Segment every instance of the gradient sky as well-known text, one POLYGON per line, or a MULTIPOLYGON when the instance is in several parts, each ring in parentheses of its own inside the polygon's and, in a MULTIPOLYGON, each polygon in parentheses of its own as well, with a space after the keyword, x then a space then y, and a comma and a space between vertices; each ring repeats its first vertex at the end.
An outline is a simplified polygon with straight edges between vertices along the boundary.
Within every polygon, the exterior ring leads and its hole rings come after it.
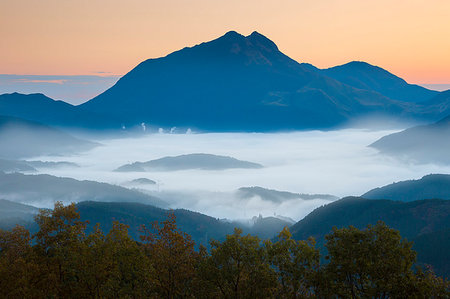
POLYGON ((354 60, 361 60, 383 67, 413 83, 450 83, 450 0, 280 0, 276 1, 260 0, 132 0, 125 1, 113 0, 0 0, 0 74, 59 75, 82 75, 105 74, 123 75, 142 60, 163 56, 175 50, 219 37, 229 30, 235 30, 247 36, 255 30, 272 39, 284 53, 300 62, 308 62, 322 68, 345 63, 354 60))

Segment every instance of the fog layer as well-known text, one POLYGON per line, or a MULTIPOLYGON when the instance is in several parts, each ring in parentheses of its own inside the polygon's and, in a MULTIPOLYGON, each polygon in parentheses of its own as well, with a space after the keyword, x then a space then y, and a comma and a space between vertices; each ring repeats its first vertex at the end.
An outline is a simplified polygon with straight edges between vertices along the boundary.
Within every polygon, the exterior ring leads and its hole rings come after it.
POLYGON ((394 131, 373 131, 353 129, 327 132, 315 131, 269 134, 253 133, 177 134, 150 134, 142 137, 101 140, 103 145, 80 155, 57 157, 36 157, 35 160, 73 162, 81 167, 76 168, 48 169, 44 172, 54 175, 69 177, 81 180, 93 180, 126 186, 130 181, 140 178, 146 178, 156 181, 156 185, 142 184, 139 188, 159 197, 166 201, 174 208, 184 208, 204 213, 218 218, 241 219, 260 214, 264 216, 281 215, 298 220, 318 206, 330 202, 326 199, 307 200, 293 199, 280 202, 271 202, 257 196, 250 198, 243 198, 237 194, 237 190, 242 187, 258 186, 275 190, 306 194, 329 194, 341 197, 351 195, 360 195, 373 188, 385 185, 396 181, 419 178, 430 173, 450 173, 450 166, 443 166, 432 164, 415 165, 378 154, 377 150, 366 146, 394 131), (120 173, 112 171, 120 166, 138 161, 148 161, 169 156, 185 155, 192 153, 203 153, 233 157, 240 160, 250 161, 264 165, 263 169, 191 170, 135 172, 120 173))

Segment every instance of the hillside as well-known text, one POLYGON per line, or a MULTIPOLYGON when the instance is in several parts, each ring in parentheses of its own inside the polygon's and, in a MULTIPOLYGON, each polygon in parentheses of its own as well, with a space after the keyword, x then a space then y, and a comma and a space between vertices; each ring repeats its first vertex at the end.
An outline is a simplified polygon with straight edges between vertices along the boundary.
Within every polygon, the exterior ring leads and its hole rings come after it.
POLYGON ((13 117, 0 115, 0 158, 7 159, 14 159, 44 155, 49 155, 68 154, 81 151, 85 151, 93 148, 99 144, 77 138, 69 134, 54 128, 35 122, 13 117))
POLYGON ((0 173, 0 198, 2 198, 16 202, 33 205, 39 207, 53 207, 54 201, 61 201, 65 204, 76 202, 91 200, 107 202, 137 202, 159 206, 166 207, 166 203, 156 197, 147 195, 143 193, 114 185, 91 181, 81 181, 70 178, 65 178, 42 174, 36 175, 26 175, 18 173, 14 173, 8 174, 0 173))
POLYGON ((176 156, 165 157, 145 162, 135 162, 131 164, 127 164, 119 167, 114 171, 123 172, 128 172, 133 171, 137 172, 154 171, 170 171, 194 169, 209 170, 220 170, 240 168, 248 168, 252 169, 257 168, 262 168, 263 166, 259 164, 251 162, 239 160, 231 157, 214 155, 210 154, 197 153, 195 154, 191 154, 176 156))
POLYGON ((56 101, 40 93, 30 94, 10 93, 12 94, 4 94, 0 95, 0 114, 7 116, 15 117, 37 122, 47 125, 66 128, 91 129, 120 128, 120 123, 115 121, 101 113, 94 113, 81 109, 81 108, 62 101, 56 101))
MULTIPOLYGON (((333 227, 341 228, 352 225, 358 228, 363 228, 369 224, 376 224, 379 220, 383 221, 389 226, 400 231, 401 235, 409 240, 419 239, 419 237, 444 230, 450 228, 450 201, 437 199, 406 202, 386 200, 372 200, 354 197, 347 197, 316 209, 303 219, 291 227, 291 231, 295 239, 302 240, 312 236, 317 240, 319 246, 323 246, 324 242, 324 236, 332 231, 333 227)), ((450 272, 445 272, 445 269, 449 269, 449 259, 439 260, 429 258, 429 254, 433 250, 422 243, 418 242, 417 247, 412 247, 418 251, 419 263, 431 262, 436 270, 441 269, 440 275, 450 276, 450 272)), ((449 245, 449 242, 444 241, 439 245, 442 252, 450 252, 450 247, 443 247, 449 245)))
POLYGON ((400 132, 388 135, 383 137, 370 145, 368 146, 378 149, 381 153, 394 156, 403 159, 410 159, 420 163, 441 163, 450 164, 450 155, 448 154, 450 151, 450 116, 448 116, 433 124, 413 127, 400 132))
POLYGON ((407 202, 425 199, 441 199, 450 200, 450 175, 442 174, 431 174, 426 176, 425 176, 418 180, 413 180, 403 181, 391 184, 371 190, 361 196, 362 197, 368 199, 386 199, 407 202))
POLYGON ((358 61, 354 61, 343 65, 321 70, 322 73, 341 82, 356 88, 367 90, 372 90, 392 99, 407 102, 424 102, 439 94, 439 92, 430 90, 420 86, 406 83, 406 81, 379 67, 371 65, 365 62, 358 61))

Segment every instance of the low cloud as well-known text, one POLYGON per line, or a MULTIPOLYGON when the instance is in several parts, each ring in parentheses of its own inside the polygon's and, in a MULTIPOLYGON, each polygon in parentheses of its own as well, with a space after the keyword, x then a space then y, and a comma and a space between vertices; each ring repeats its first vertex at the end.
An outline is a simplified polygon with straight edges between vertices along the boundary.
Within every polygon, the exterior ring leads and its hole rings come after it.
POLYGON ((236 190, 242 187, 260 186, 269 189, 310 194, 329 194, 341 197, 351 195, 360 195, 371 189, 398 181, 418 178, 430 173, 450 173, 450 165, 426 164, 417 165, 407 161, 400 161, 380 154, 374 149, 366 146, 392 131, 374 131, 350 129, 330 132, 312 131, 271 134, 249 133, 173 134, 146 134, 138 138, 124 138, 101 140, 103 146, 80 155, 57 157, 43 157, 38 159, 49 161, 67 161, 79 164, 80 168, 47 170, 50 174, 75 178, 81 180, 95 180, 126 186, 127 182, 139 178, 153 179, 157 184, 139 187, 144 190, 167 201, 172 208, 187 208, 219 218, 237 219, 248 218, 257 215, 270 216, 276 214, 290 217, 295 220, 299 220, 315 208, 329 202, 328 200, 288 200, 280 203, 268 202, 256 196, 249 199, 243 199, 236 195, 236 190), (143 162, 167 156, 175 156, 190 153, 205 153, 228 156, 265 165, 262 169, 195 170, 116 173, 112 171, 122 165, 139 161, 143 162))

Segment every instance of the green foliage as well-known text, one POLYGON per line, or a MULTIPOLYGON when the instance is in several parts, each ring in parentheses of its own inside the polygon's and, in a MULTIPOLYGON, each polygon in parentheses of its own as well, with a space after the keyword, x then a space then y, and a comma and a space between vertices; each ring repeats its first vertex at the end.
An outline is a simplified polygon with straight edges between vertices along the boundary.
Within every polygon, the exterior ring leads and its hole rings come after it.
POLYGON ((81 221, 74 205, 64 206, 57 202, 53 211, 43 210, 35 218, 40 230, 32 236, 25 228, 18 226, 10 231, 0 230, 0 298, 310 298, 448 298, 450 294, 450 284, 436 275, 430 269, 413 271, 412 266, 415 260, 415 253, 411 248, 411 243, 401 238, 399 232, 379 223, 362 230, 352 227, 337 229, 327 236, 328 263, 321 265, 319 252, 312 237, 306 241, 295 241, 287 227, 281 231, 276 242, 264 241, 250 235, 243 235, 241 230, 237 229, 223 241, 210 241, 211 249, 209 253, 203 245, 197 250, 190 236, 177 227, 175 215, 170 213, 165 221, 153 223, 151 230, 143 226, 141 242, 136 242, 130 237, 127 226, 117 221, 113 222, 108 233, 104 234, 98 224, 86 235, 86 222, 81 221))
POLYGON ((233 234, 227 236, 225 241, 221 242, 215 241, 211 241, 211 254, 207 257, 201 270, 202 279, 211 286, 215 296, 226 298, 270 298, 274 293, 276 286, 276 278, 274 270, 269 265, 267 251, 261 245, 259 238, 248 235, 242 237, 242 230, 236 228, 233 234))
POLYGON ((315 242, 312 237, 307 241, 297 241, 292 239, 292 235, 286 226, 278 235, 278 241, 274 243, 267 241, 266 246, 271 264, 277 274, 279 282, 278 286, 277 297, 290 298, 299 298, 314 295, 317 291, 317 276, 319 268, 319 252, 315 247, 315 242))

